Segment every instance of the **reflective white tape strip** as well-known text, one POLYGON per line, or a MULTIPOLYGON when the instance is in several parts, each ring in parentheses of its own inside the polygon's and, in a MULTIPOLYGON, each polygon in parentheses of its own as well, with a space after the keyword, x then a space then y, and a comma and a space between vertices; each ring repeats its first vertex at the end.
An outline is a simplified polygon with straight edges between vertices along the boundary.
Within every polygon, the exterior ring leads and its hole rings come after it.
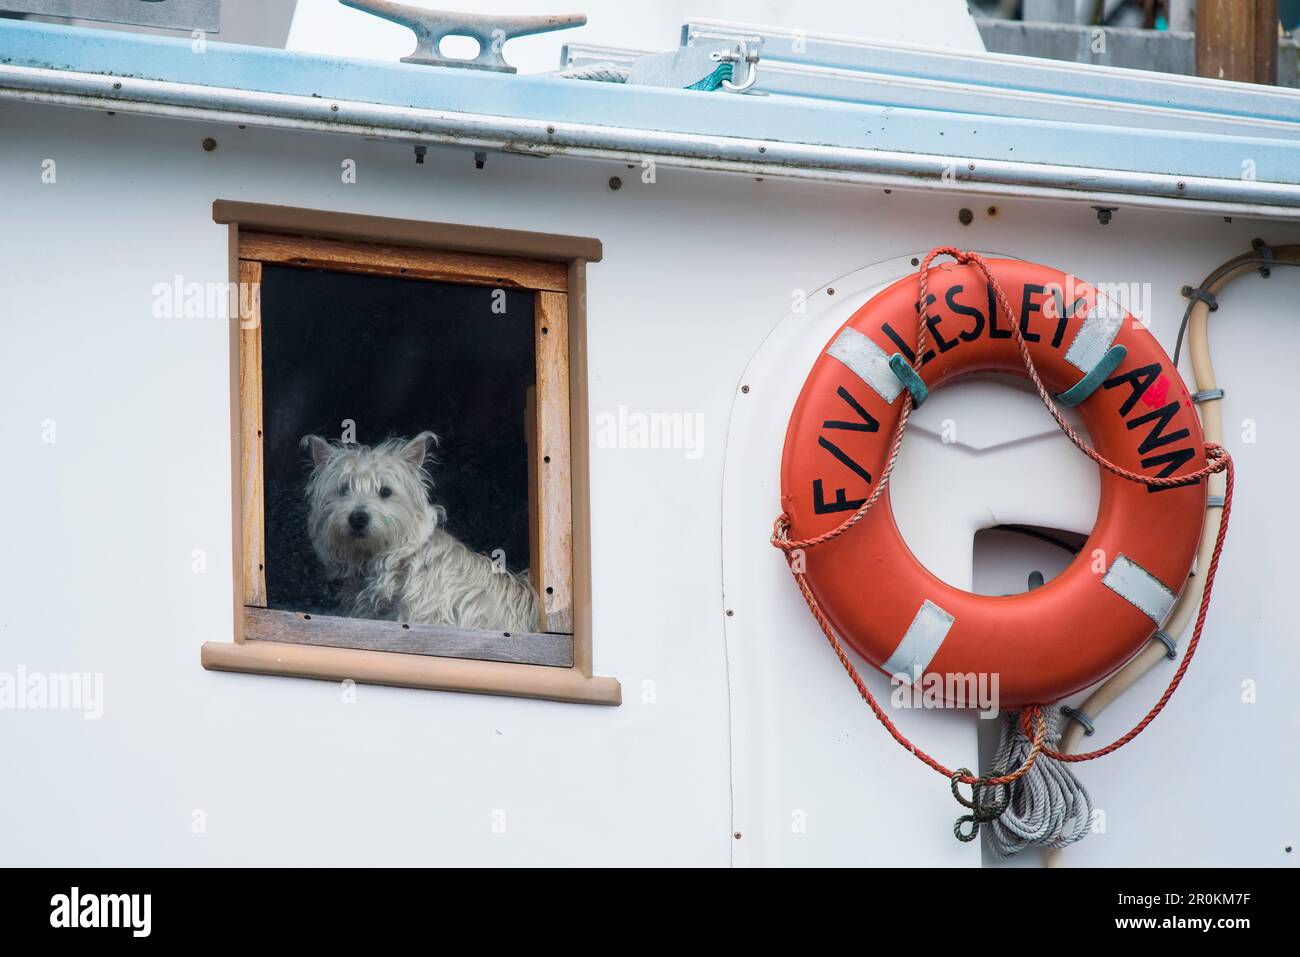
POLYGON ((1071 343, 1065 355, 1066 360, 1086 374, 1096 367, 1111 347, 1123 323, 1125 313, 1113 303, 1098 301, 1091 309, 1071 343))
POLYGON ((1120 552, 1101 581, 1105 585, 1139 609, 1158 625, 1162 624, 1177 597, 1176 593, 1137 563, 1120 552))
POLYGON ((827 353, 844 364, 887 402, 892 404, 904 387, 898 377, 889 366, 889 356, 874 341, 851 327, 847 327, 835 338, 827 353))
POLYGON ((954 621, 954 617, 927 599, 921 606, 900 642, 882 668, 889 675, 905 674, 910 683, 918 673, 924 673, 945 639, 954 621))

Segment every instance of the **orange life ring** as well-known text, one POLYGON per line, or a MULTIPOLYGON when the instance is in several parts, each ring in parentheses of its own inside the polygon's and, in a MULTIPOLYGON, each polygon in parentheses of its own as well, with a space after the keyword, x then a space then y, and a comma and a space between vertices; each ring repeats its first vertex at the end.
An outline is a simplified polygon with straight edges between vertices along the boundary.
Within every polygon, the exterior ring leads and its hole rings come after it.
MULTIPOLYGON (((1066 570, 1042 587, 1011 597, 979 596, 951 586, 930 573, 907 548, 888 506, 888 491, 852 530, 799 556, 818 603, 840 635, 866 660, 888 674, 908 677, 998 674, 1001 705, 1050 704, 1105 677, 1135 654, 1160 626, 1191 571, 1205 513, 1205 482, 1156 489, 1101 472, 1098 518, 1086 545, 1066 570)), ((1083 282, 1046 266, 995 258, 987 263, 1018 311, 1020 328, 1043 382, 1068 405, 1075 405, 1098 452, 1111 462, 1145 475, 1173 478, 1206 466, 1204 439, 1190 394, 1167 355, 1142 324, 1083 282)), ((782 464, 782 503, 793 539, 808 539, 833 530, 861 505, 883 468, 909 386, 892 354, 915 360, 917 279, 913 274, 875 295, 839 329, 815 362, 789 421, 782 464)), ((929 391, 973 372, 1026 373, 1012 333, 976 267, 949 263, 928 271, 927 349, 918 377, 929 391)))

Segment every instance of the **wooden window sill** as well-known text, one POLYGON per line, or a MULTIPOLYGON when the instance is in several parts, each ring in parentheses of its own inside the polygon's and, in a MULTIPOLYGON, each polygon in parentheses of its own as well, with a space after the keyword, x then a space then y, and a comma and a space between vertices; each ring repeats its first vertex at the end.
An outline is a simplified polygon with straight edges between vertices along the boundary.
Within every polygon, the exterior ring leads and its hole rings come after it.
POLYGON ((202 646, 201 663, 208 670, 300 677, 425 689, 502 695, 576 703, 621 705, 621 687, 616 678, 586 675, 574 668, 450 658, 249 639, 239 643, 207 642, 202 646))

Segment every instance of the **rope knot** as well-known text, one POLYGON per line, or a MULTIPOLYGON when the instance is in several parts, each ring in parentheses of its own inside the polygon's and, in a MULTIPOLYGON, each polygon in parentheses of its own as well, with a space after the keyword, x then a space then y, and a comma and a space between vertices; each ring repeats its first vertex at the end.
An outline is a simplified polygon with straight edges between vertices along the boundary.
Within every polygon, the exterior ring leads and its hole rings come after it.
POLYGON ((784 551, 789 551, 791 546, 788 540, 788 533, 791 527, 791 519, 788 513, 783 512, 774 519, 770 541, 773 546, 784 551))
POLYGON ((1225 447, 1217 443, 1207 442, 1205 446, 1209 474, 1215 474, 1224 470, 1228 467, 1229 454, 1225 447))

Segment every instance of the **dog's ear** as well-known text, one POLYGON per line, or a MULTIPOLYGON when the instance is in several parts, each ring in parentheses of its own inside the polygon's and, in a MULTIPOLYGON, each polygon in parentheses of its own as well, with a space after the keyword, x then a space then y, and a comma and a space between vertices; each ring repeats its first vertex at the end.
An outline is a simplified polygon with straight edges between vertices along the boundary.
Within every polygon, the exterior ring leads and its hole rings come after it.
POLYGON ((305 453, 310 452, 314 466, 318 467, 324 464, 336 450, 327 441, 316 435, 306 435, 300 441, 300 449, 305 453))
POLYGON ((440 441, 436 434, 430 431, 425 431, 412 438, 401 450, 399 454, 404 461, 418 468, 423 465, 432 448, 437 447, 440 441))

